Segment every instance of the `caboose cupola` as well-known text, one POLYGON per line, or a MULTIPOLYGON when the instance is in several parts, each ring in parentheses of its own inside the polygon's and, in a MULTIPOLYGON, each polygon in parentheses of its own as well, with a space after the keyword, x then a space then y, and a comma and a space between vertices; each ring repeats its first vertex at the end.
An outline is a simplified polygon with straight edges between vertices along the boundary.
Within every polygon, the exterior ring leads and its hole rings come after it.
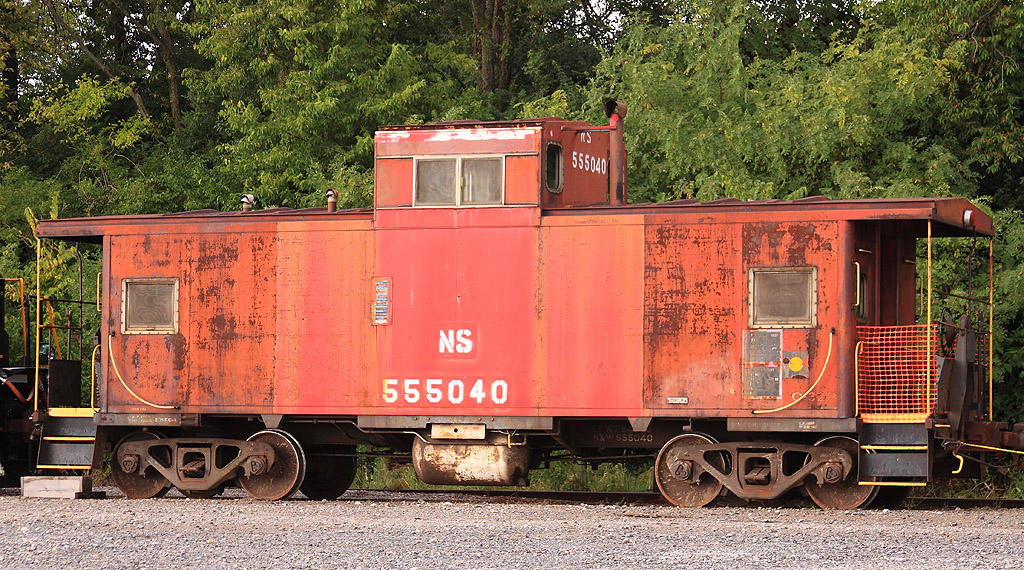
POLYGON ((610 126, 594 126, 587 123, 556 118, 492 122, 464 121, 408 126, 382 127, 375 135, 375 208, 460 208, 510 206, 540 206, 545 208, 576 205, 621 204, 625 203, 625 156, 622 141, 622 120, 626 106, 613 102, 607 108, 611 121, 610 126))

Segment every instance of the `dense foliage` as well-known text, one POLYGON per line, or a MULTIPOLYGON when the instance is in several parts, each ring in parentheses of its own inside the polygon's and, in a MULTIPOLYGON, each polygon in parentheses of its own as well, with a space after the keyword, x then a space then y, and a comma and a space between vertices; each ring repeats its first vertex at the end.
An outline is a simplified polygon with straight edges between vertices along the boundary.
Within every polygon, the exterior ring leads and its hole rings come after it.
MULTIPOLYGON (((600 101, 612 94, 628 103, 627 133, 632 201, 733 197, 748 199, 960 195, 994 211, 1000 230, 996 246, 998 416, 1021 420, 1024 367, 1024 300, 1017 290, 1024 271, 1023 195, 1024 3, 1007 0, 589 0, 353 0, 342 2, 290 0, 0 0, 0 273, 35 278, 32 217, 157 212, 201 208, 235 209, 240 192, 254 193, 261 207, 320 205, 325 188, 338 188, 350 207, 370 204, 373 130, 377 125, 469 118, 487 119, 553 115, 603 122, 600 101)), ((942 271, 954 282, 964 268, 949 264, 942 271)))

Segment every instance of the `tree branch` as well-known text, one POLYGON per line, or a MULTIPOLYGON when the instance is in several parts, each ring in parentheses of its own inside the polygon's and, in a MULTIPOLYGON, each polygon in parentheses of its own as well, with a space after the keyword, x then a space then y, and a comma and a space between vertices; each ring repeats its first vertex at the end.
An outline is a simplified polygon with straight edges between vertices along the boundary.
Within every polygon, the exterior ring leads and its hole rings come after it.
MULTIPOLYGON (((125 80, 124 74, 116 72, 89 49, 84 38, 78 30, 68 24, 57 8, 53 0, 43 0, 57 30, 61 31, 70 37, 71 41, 77 43, 84 54, 110 79, 125 80)), ((150 115, 141 95, 133 81, 124 81, 129 86, 132 98, 136 105, 138 111, 148 123, 151 123, 150 115)))
POLYGON ((173 43, 169 31, 152 3, 145 0, 141 3, 149 10, 149 17, 145 19, 133 16, 121 0, 115 0, 114 3, 118 11, 138 30, 146 34, 158 48, 158 52, 165 66, 168 83, 168 96, 170 104, 170 112, 175 129, 182 129, 182 122, 180 104, 180 81, 176 63, 173 57, 173 43))

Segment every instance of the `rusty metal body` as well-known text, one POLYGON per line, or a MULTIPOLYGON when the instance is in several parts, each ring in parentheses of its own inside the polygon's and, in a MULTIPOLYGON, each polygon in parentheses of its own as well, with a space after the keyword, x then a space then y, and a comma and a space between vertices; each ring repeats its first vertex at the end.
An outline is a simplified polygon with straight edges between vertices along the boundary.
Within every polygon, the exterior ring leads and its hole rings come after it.
MULTIPOLYGON (((611 105, 612 127, 550 119, 501 123, 464 123, 382 128, 376 135, 375 208, 364 210, 315 209, 209 212, 42 221, 39 236, 103 244, 103 349, 96 421, 118 435, 131 426, 160 426, 188 438, 200 428, 240 441, 256 427, 287 427, 303 446, 369 444, 411 450, 417 471, 429 483, 516 484, 554 448, 600 455, 616 449, 657 449, 674 435, 698 428, 737 440, 716 445, 734 461, 754 460, 753 467, 716 475, 730 490, 751 497, 777 496, 809 476, 819 482, 856 471, 847 449, 811 447, 821 435, 859 430, 855 362, 860 327, 910 325, 916 320, 915 241, 934 229, 937 235, 992 235, 991 219, 964 199, 737 201, 620 205, 626 196, 621 106, 611 105), (428 441, 431 425, 444 424, 447 434, 464 422, 482 441, 428 441), (806 466, 782 473, 782 454, 799 451, 810 458, 806 466), (153 315, 130 309, 154 297, 153 315), (531 445, 512 446, 515 431, 531 445)), ((689 459, 706 471, 713 465, 696 457, 689 459)))
MULTIPOLYGON (((853 416, 852 350, 856 336, 849 270, 857 219, 925 215, 943 201, 905 200, 887 204, 829 201, 655 205, 544 211, 539 208, 385 210, 328 214, 324 211, 238 214, 191 214, 50 222, 41 230, 56 235, 82 224, 104 237, 106 313, 101 337, 112 339, 102 370, 101 414, 265 414, 355 416, 468 416, 747 417, 806 390, 821 370, 834 328, 831 363, 810 399, 770 417, 845 418, 853 416), (813 327, 749 328, 748 271, 778 265, 816 268, 817 324, 813 327), (177 334, 121 334, 122 281, 134 277, 179 279, 177 334), (374 281, 383 275, 390 279, 389 324, 373 325, 374 281), (473 347, 465 353, 438 343, 465 330, 473 347), (770 381, 752 387, 750 369, 771 369, 770 381), (173 407, 173 412, 160 411, 132 396, 123 384, 150 402, 173 407), (791 354, 803 354, 799 371, 781 364, 791 354)), ((914 308, 913 280, 905 292, 914 308)))

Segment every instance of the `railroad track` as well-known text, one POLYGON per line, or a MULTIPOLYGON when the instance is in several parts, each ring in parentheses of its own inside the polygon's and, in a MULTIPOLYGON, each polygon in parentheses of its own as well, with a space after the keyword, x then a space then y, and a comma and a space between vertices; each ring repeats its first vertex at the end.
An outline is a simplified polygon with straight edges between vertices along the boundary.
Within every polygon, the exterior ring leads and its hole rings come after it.
MULTIPOLYGON (((445 495, 508 499, 526 499, 568 503, 634 505, 670 505, 658 492, 605 492, 484 489, 461 490, 435 489, 401 490, 388 491, 365 489, 353 489, 353 491, 368 492, 395 493, 405 495, 445 495)), ((919 509, 925 510, 936 509, 1007 508, 1024 508, 1024 499, 973 498, 909 497, 900 508, 919 509)), ((797 505, 799 501, 792 500, 786 501, 778 500, 764 503, 774 506, 797 505)), ((729 506, 743 505, 742 501, 734 500, 729 506)))

